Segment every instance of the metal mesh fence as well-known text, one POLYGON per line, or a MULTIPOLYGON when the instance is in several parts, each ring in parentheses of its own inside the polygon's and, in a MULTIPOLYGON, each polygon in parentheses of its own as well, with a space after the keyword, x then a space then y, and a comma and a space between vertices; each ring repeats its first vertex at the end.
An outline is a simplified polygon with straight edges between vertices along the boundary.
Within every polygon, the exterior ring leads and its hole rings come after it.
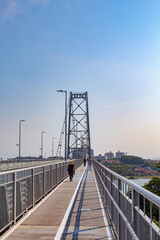
MULTIPOLYGON (((68 174, 67 170, 69 162, 60 162, 62 163, 50 164, 46 164, 41 166, 24 169, 18 170, 14 170, 6 172, 1 172, 0 175, 0 236, 4 230, 8 227, 13 225, 19 218, 39 201, 58 184, 69 175, 68 174)), ((76 169, 83 164, 83 160, 81 159, 77 160, 73 160, 76 169)))
POLYGON ((160 198, 139 186, 133 183, 121 176, 112 171, 96 161, 93 161, 93 164, 98 185, 106 208, 115 233, 117 237, 117 239, 122 240, 138 239, 143 240, 160 240, 160 228, 155 224, 153 220, 152 207, 154 204, 160 210, 160 198), (150 212, 147 216, 145 209, 146 208, 144 199, 147 199, 150 205, 150 212), (144 211, 140 205, 140 199, 144 204, 144 211))

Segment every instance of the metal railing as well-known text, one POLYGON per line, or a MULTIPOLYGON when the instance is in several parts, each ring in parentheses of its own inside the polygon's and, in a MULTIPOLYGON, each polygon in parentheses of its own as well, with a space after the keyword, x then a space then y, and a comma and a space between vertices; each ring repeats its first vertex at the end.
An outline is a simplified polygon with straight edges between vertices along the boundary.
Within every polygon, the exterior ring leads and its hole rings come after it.
POLYGON ((93 163, 95 173, 99 188, 102 195, 105 207, 116 235, 117 239, 122 240, 131 240, 135 239, 146 240, 160 240, 160 197, 148 191, 134 183, 121 176, 117 174, 98 162, 94 160, 93 163), (153 205, 157 209, 159 216, 159 226, 156 225, 153 220, 153 205), (145 211, 148 207, 149 211, 145 211))
MULTIPOLYGON (((47 164, 35 167, 26 168, 22 169, 8 171, 4 172, 0 172, 0 236, 7 229, 11 226, 15 224, 23 215, 46 195, 62 181, 68 176, 67 168, 68 166, 68 162, 61 162, 54 164, 47 164)), ((75 164, 76 170, 83 162, 83 160, 73 160, 74 166, 75 164)))
MULTIPOLYGON (((44 158, 40 159, 36 159, 32 158, 34 159, 21 159, 21 161, 17 160, 19 159, 2 160, 0 162, 0 172, 2 171, 6 171, 14 169, 19 169, 23 168, 32 167, 39 165, 52 164, 57 162, 62 159, 59 159, 58 161, 58 157, 55 161, 55 159, 46 159, 44 158)), ((62 161, 64 161, 63 159, 62 161)))

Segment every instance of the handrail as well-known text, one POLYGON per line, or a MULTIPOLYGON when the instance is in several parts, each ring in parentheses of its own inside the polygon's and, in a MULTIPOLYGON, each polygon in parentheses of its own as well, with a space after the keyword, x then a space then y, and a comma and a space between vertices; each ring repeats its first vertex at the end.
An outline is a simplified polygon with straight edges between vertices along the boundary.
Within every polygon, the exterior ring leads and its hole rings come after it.
POLYGON ((100 175, 99 174, 100 173, 96 173, 99 175, 100 180, 101 179, 103 186, 110 197, 115 207, 118 209, 119 213, 125 222, 126 224, 126 226, 128 230, 131 234, 133 239, 135 240, 139 240, 138 239, 131 226, 127 219, 124 215, 122 211, 121 211, 111 195, 103 182, 100 175))
MULTIPOLYGON (((0 176, 6 174, 11 174, 17 172, 25 171, 37 168, 49 166, 61 163, 62 163, 66 162, 63 160, 62 162, 62 160, 58 162, 57 161, 52 163, 45 164, 32 166, 30 167, 21 168, 17 169, 13 169, 6 171, 4 171, 0 172, 0 176)), ((71 161, 76 161, 74 159, 71 161)), ((70 160, 67 160, 68 163, 70 160)))
MULTIPOLYGON (((68 160, 59 162, 42 165, 26 168, 1 172, 0 173, 0 236, 5 231, 11 226, 15 224, 26 212, 32 208, 54 188, 68 176, 67 167, 68 169, 68 160)), ((76 170, 83 163, 83 159, 73 160, 76 170)))
MULTIPOLYGON (((122 181, 128 185, 133 189, 137 191, 138 193, 142 195, 150 201, 151 201, 160 208, 160 197, 157 195, 147 190, 133 182, 118 174, 111 170, 105 166, 103 165, 104 168, 111 174, 118 179, 122 181)), ((101 163, 97 162, 97 164, 102 165, 101 163)))
MULTIPOLYGON (((111 170, 106 167, 97 161, 93 159, 93 164, 99 188, 107 210, 108 215, 113 226, 115 233, 119 239, 127 240, 132 239, 151 240, 160 238, 160 228, 154 223, 152 211, 153 207, 152 205, 155 204, 159 210, 159 217, 160 215, 160 197, 150 192, 134 183, 111 170), (146 213, 146 198, 149 202, 149 212, 146 213)), ((160 216, 159 218, 159 227, 160 225, 160 216)))

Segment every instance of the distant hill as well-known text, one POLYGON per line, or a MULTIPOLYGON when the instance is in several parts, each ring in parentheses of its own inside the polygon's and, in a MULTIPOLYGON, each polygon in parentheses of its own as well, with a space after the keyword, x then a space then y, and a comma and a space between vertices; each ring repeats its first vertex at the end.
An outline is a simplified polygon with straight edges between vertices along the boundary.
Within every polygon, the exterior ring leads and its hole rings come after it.
POLYGON ((124 164, 134 165, 139 164, 144 164, 145 161, 140 157, 134 156, 130 156, 124 155, 126 156, 123 156, 119 159, 123 165, 124 164))

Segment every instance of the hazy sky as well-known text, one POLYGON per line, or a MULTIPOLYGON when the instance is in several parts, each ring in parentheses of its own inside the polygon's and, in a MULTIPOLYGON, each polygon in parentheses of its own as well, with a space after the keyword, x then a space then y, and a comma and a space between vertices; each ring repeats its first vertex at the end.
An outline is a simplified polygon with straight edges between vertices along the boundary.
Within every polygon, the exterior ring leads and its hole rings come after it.
POLYGON ((0 157, 5 158, 18 156, 18 123, 21 118, 27 121, 22 124, 22 155, 33 155, 38 156, 40 152, 40 131, 46 131, 44 138, 44 153, 47 157, 51 155, 51 138, 56 136, 55 149, 57 147, 64 118, 64 94, 57 93, 56 89, 62 89, 75 92, 88 91, 89 99, 91 142, 95 155, 109 151, 121 151, 147 158, 160 156, 160 0, 154 0, 71 0, 0 0, 0 109, 1 113, 0 122, 0 157))

